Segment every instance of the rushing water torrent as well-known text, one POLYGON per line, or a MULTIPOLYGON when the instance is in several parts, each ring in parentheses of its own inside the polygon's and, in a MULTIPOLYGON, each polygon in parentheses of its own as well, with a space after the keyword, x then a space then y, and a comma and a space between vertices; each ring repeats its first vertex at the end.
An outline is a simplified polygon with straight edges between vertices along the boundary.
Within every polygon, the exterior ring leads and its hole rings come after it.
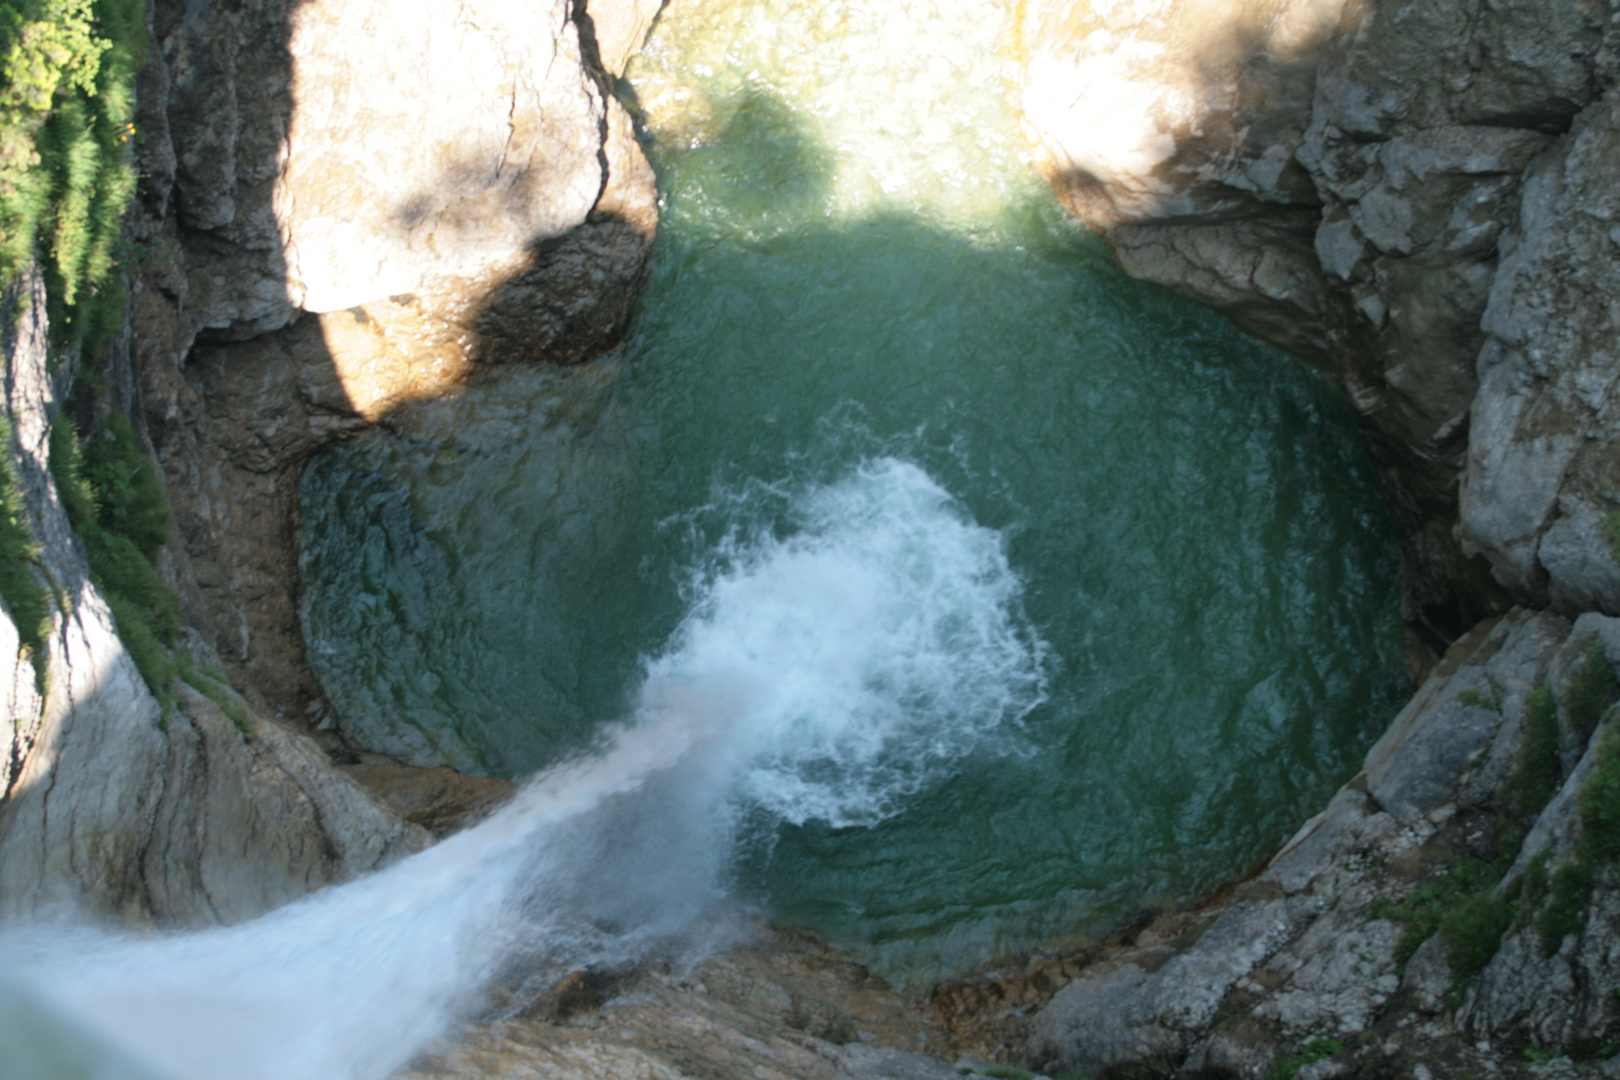
POLYGON ((345 725, 363 742, 419 761, 532 779, 499 815, 402 864, 239 927, 140 942, 58 932, 9 942, 47 994, 178 1077, 381 1077, 442 1028, 514 954, 545 971, 632 959, 654 944, 723 933, 725 906, 740 900, 825 933, 897 979, 929 980, 1008 950, 1095 928, 1136 905, 1191 896, 1267 851, 1347 777, 1401 695, 1396 561, 1349 406, 1320 381, 1198 309, 1122 278, 1091 237, 1067 222, 1029 166, 1005 97, 1004 8, 934 0, 803 5, 685 0, 668 11, 628 83, 661 179, 664 224, 628 355, 571 369, 494 372, 452 400, 416 405, 312 465, 304 481, 306 627, 314 660, 345 725))
POLYGON ((103 1035, 174 1080, 294 1080, 384 1076, 402 1064, 469 1004, 469 995, 518 957, 542 983, 576 969, 633 962, 654 945, 675 939, 688 948, 717 900, 738 821, 729 808, 736 793, 784 820, 860 825, 881 821, 971 752, 996 744, 1040 699, 1039 651, 1012 618, 1018 587, 994 534, 965 521, 945 493, 914 466, 888 459, 797 499, 803 527, 789 538, 735 537, 725 564, 693 585, 691 606, 665 653, 651 662, 627 722, 602 732, 591 752, 540 773, 494 817, 374 876, 312 897, 245 925, 153 940, 124 941, 85 931, 14 934, 4 945, 46 999, 71 1008, 103 1035))

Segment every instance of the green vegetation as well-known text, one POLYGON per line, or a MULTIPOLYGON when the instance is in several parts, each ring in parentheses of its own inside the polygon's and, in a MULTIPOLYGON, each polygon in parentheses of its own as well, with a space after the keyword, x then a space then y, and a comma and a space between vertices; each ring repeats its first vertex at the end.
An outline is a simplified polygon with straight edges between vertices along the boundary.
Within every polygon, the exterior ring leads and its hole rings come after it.
POLYGON ((1501 709, 1500 703, 1494 698, 1477 689, 1470 688, 1459 692, 1456 698, 1458 702, 1466 706, 1485 709, 1493 712, 1500 713, 1501 709))
POLYGON ((137 182, 128 143, 133 135, 134 78, 145 56, 145 0, 0 0, 0 63, 5 71, 0 87, 0 284, 10 283, 38 251, 45 274, 52 327, 61 341, 82 341, 94 352, 116 329, 125 297, 112 276, 124 212, 137 182))
MULTIPOLYGON (((1501 877, 1502 868, 1479 859, 1466 858, 1448 868, 1433 881, 1419 888, 1404 902, 1398 905, 1385 900, 1376 901, 1369 912, 1373 918, 1400 921, 1407 924, 1395 951, 1396 966, 1402 970, 1421 945, 1447 924, 1459 936, 1464 950, 1475 950, 1489 920, 1482 921, 1483 911, 1476 910, 1470 918, 1458 919, 1452 913, 1473 901, 1488 896, 1490 890, 1501 877)), ((1460 947, 1448 937, 1448 950, 1460 947)), ((1493 942, 1485 960, 1496 950, 1493 942)))
POLYGON ((1465 897, 1441 916, 1438 928, 1447 945, 1449 962, 1453 976, 1453 989, 1459 991, 1484 969, 1499 947, 1502 936, 1514 924, 1516 905, 1511 901, 1493 896, 1488 892, 1479 892, 1465 897))
POLYGON ((1620 859, 1620 726, 1611 726, 1596 748, 1593 770, 1579 792, 1580 835, 1574 858, 1558 866, 1551 875, 1546 906, 1535 919, 1540 934, 1546 955, 1555 953, 1566 936, 1580 931, 1583 914, 1599 871, 1620 859))
POLYGON ((253 728, 249 715, 223 673, 214 670, 195 668, 189 651, 179 650, 174 657, 177 676, 217 705, 242 734, 253 734, 253 728))
POLYGON ((1620 689, 1617 685, 1614 671, 1607 659, 1600 641, 1594 640, 1589 645, 1581 664, 1571 676, 1565 692, 1569 728, 1582 743, 1589 739, 1605 711, 1615 700, 1620 689))
POLYGON ((83 445, 66 413, 59 416, 51 431, 51 469, 71 524, 85 543, 92 573, 114 615, 120 636, 150 689, 168 712, 173 700, 171 689, 177 668, 168 650, 174 646, 180 626, 178 597, 162 581, 156 570, 157 551, 168 538, 168 514, 152 462, 139 451, 127 420, 114 411, 83 445))
POLYGON ((991 1065, 983 1070, 983 1075, 1000 1080, 1033 1080, 1034 1073, 1025 1069, 1009 1065, 991 1065))
POLYGON ((1593 883, 1589 869, 1577 859, 1561 864, 1551 875, 1548 902, 1536 919, 1536 925, 1542 937, 1544 955, 1554 955, 1567 935, 1580 932, 1583 914, 1593 883))
POLYGON ((1557 709, 1551 687, 1542 686, 1533 691, 1526 700, 1524 736, 1516 769, 1508 783, 1510 798, 1521 813, 1530 817, 1537 815, 1556 791, 1559 777, 1557 709))
POLYGON ((21 645, 33 664, 37 688, 43 695, 47 685, 47 656, 44 643, 49 633, 50 609, 46 590, 36 578, 34 570, 39 549, 29 526, 23 494, 11 457, 13 432, 8 418, 0 413, 0 595, 18 631, 21 645))
POLYGON ((1268 1075, 1268 1080, 1293 1080, 1301 1070, 1307 1066, 1331 1057, 1343 1051, 1343 1045, 1339 1040, 1332 1038, 1324 1038, 1311 1041, 1298 1056, 1284 1059, 1274 1064, 1268 1075))
POLYGON ((1620 565, 1620 511, 1616 511, 1607 518, 1606 531, 1612 557, 1616 563, 1620 565))
POLYGON ((1519 913, 1516 922, 1519 927, 1527 926, 1550 894, 1549 852, 1543 849, 1531 859, 1520 882, 1519 899, 1519 913))

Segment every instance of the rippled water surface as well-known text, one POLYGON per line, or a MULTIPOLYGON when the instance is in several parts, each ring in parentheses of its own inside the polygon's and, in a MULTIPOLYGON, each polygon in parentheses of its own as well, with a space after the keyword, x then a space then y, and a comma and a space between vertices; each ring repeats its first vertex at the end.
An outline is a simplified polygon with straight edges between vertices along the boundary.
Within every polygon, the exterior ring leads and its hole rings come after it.
POLYGON ((648 681, 741 727, 702 773, 718 793, 719 885, 856 949, 895 977, 932 978, 1002 950, 1093 927, 1135 905, 1204 889, 1270 849, 1350 774, 1402 692, 1395 555, 1348 405, 1299 365, 1246 340, 1215 316, 1121 277, 1091 236, 1066 221, 1028 163, 1008 94, 1003 10, 954 2, 763 4, 677 1, 630 72, 626 90, 661 178, 664 223, 626 357, 571 370, 507 369, 451 401, 419 406, 314 464, 305 478, 307 633, 333 703, 363 741, 413 759, 514 776, 589 750, 606 723, 625 719, 648 681))

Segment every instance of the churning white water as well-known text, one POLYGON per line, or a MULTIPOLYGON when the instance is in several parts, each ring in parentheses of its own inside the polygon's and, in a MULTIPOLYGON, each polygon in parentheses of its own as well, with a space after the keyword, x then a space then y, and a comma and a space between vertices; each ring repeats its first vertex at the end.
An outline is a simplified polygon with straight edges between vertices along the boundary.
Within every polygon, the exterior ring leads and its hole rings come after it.
POLYGON ((133 941, 84 932, 17 934, 7 947, 41 994, 175 1080, 344 1080, 385 1076, 479 1001, 478 990, 519 954, 542 973, 633 960, 654 943, 685 943, 724 892, 728 860, 745 819, 875 825, 972 754, 1017 752, 1019 721, 1044 698, 1043 647, 1019 617, 1019 586, 996 532, 975 525, 926 473, 900 460, 879 459, 830 484, 731 492, 741 522, 753 503, 786 500, 791 528, 737 528, 692 572, 690 610, 665 650, 651 659, 628 721, 610 730, 593 753, 541 772, 490 819, 374 876, 317 895, 244 925, 133 941))

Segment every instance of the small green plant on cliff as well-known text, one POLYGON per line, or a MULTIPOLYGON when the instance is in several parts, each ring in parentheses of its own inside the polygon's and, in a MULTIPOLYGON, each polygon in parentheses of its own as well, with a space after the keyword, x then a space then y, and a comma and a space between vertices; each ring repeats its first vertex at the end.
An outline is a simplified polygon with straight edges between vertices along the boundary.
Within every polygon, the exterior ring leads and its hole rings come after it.
MULTIPOLYGON (((1403 903, 1396 904, 1384 899, 1376 900, 1369 911, 1372 918, 1403 922, 1407 925, 1395 949, 1394 958, 1400 971, 1421 945, 1439 931, 1450 913, 1469 898, 1486 892, 1499 880, 1504 869, 1479 859, 1465 858, 1451 865, 1432 881, 1415 890, 1403 903)), ((1476 938, 1472 919, 1454 924, 1454 930, 1472 942, 1476 938)))
POLYGON ((1521 929, 1534 921, 1535 914, 1540 911, 1550 892, 1551 887, 1549 870, 1550 852, 1542 849, 1529 862, 1519 884, 1519 910, 1516 923, 1521 929))
POLYGON ((1544 685, 1531 692, 1525 700, 1525 729, 1518 762, 1508 784, 1509 795, 1517 810, 1528 818, 1539 814, 1556 791, 1559 777, 1557 707, 1551 688, 1544 685))
POLYGON ((1502 937, 1515 921, 1516 905, 1510 900, 1493 896, 1490 891, 1481 891, 1464 897, 1441 916, 1438 929, 1447 944, 1447 953, 1453 979, 1453 993, 1458 994, 1482 971, 1498 950, 1502 937))
POLYGON ((1547 903, 1536 919, 1545 954, 1553 956, 1568 935, 1580 932, 1583 916, 1599 871, 1620 859, 1620 724, 1607 729, 1596 748, 1594 765, 1579 793, 1580 836, 1574 858, 1558 866, 1551 875, 1547 903))
POLYGON ((1341 1052, 1344 1048, 1340 1041, 1332 1037, 1313 1040, 1307 1044, 1299 1055, 1281 1060, 1274 1064, 1268 1074, 1268 1080, 1294 1080, 1298 1073, 1307 1066, 1327 1059, 1341 1052))
POLYGON ((1456 699, 1460 704, 1470 707, 1485 709, 1492 712, 1501 713, 1500 703, 1494 698, 1477 689, 1469 688, 1458 693, 1456 699))
POLYGON ((188 650, 181 649, 176 652, 174 658, 177 677, 212 701, 230 719, 235 727, 244 734, 252 735, 253 727, 250 717, 223 674, 207 669, 197 669, 188 650))
POLYGON ((120 637, 150 689, 168 712, 176 666, 168 651, 176 641, 180 623, 178 596, 164 584, 156 569, 158 549, 168 540, 168 514, 152 463, 139 450, 127 420, 114 411, 83 445, 66 413, 59 415, 51 430, 51 469, 71 524, 85 543, 92 573, 115 617, 120 637))
POLYGON ((1595 639, 1588 646, 1581 664, 1571 676, 1565 692, 1569 728, 1582 743, 1589 739, 1607 708, 1614 702, 1620 689, 1617 685, 1614 671, 1607 659, 1601 642, 1595 639))
POLYGON ((1606 531, 1611 554, 1616 564, 1620 564, 1620 510, 1609 515, 1606 524, 1606 531))
POLYGON ((23 493, 12 459, 13 432, 9 419, 0 413, 0 595, 19 634, 21 649, 26 652, 34 668, 37 688, 43 694, 47 684, 47 658, 44 643, 49 633, 49 604, 46 590, 35 577, 39 549, 30 529, 23 493))
POLYGON ((123 293, 112 279, 123 214, 136 184, 130 144, 133 135, 134 79, 145 57, 145 0, 0 0, 0 284, 10 283, 37 252, 45 274, 52 325, 62 340, 83 341, 94 350, 114 331, 123 305, 123 293))

